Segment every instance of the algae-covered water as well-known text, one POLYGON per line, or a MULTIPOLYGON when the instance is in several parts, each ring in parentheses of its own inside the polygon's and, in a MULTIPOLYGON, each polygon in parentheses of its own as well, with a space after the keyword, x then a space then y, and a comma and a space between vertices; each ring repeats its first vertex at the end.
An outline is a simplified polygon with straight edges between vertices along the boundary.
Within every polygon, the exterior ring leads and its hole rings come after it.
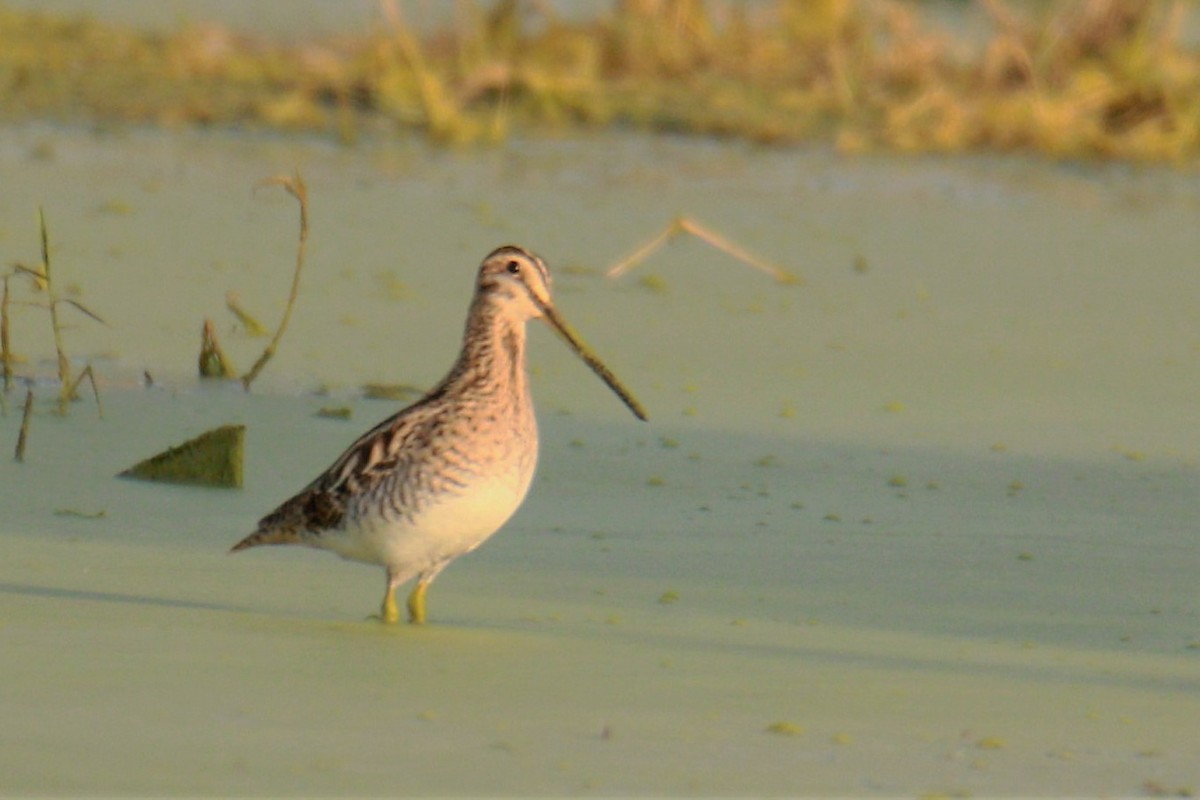
POLYGON ((58 285, 108 323, 67 315, 66 350, 101 377, 103 420, 86 394, 65 419, 53 414, 53 347, 44 310, 15 305, 12 341, 40 397, 23 464, 11 463, 23 390, 9 393, 0 431, 0 790, 8 794, 1178 794, 1200 790, 1200 571, 1198 465, 1200 182, 1192 175, 1004 160, 864 160, 626 135, 520 142, 488 152, 440 152, 404 143, 345 149, 279 138, 25 128, 0 130, 0 261, 37 263, 36 206, 45 207, 58 285), (651 412, 641 424, 543 328, 532 331, 531 362, 544 438, 539 477, 524 508, 492 542, 449 568, 430 591, 431 626, 387 628, 369 619, 384 588, 381 571, 309 551, 276 548, 225 554, 259 517, 318 473, 358 434, 398 406, 359 397, 365 382, 432 384, 453 359, 478 259, 506 241, 538 249, 555 272, 559 307, 651 412), (229 355, 245 369, 261 347, 224 308, 228 290, 269 327, 281 313, 295 253, 296 206, 284 193, 254 183, 300 168, 311 192, 311 246, 291 330, 252 393, 193 379, 202 319, 212 316, 229 355), (244 491, 188 489, 116 480, 114 473, 168 446, 227 422, 248 426, 244 491), (804 277, 804 285, 783 286, 695 240, 679 239, 617 282, 602 273, 681 212, 804 277), (349 421, 315 416, 326 406, 348 406, 349 421))

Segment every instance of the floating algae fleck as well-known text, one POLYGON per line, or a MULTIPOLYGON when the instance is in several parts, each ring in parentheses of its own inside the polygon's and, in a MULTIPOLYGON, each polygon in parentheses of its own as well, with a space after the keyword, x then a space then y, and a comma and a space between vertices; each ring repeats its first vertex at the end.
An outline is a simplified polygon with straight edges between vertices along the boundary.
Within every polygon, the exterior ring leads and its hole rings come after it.
POLYGON ((368 383, 361 386, 362 396, 366 399, 374 399, 402 401, 416 400, 424 394, 424 389, 408 384, 396 384, 368 383))
POLYGON ((124 216, 132 214, 134 209, 131 204, 121 199, 112 198, 102 202, 96 206, 95 211, 100 214, 124 216))
POLYGON ((54 516, 67 517, 71 517, 85 519, 102 519, 107 516, 107 512, 103 509, 93 512, 83 511, 71 508, 61 508, 54 511, 54 516))
POLYGON ((666 280, 660 276, 653 274, 648 274, 641 277, 638 282, 639 287, 657 294, 667 294, 669 290, 666 280))
POLYGON ((777 721, 770 724, 765 728, 765 732, 773 735, 794 737, 803 735, 804 731, 803 727, 797 724, 787 721, 777 721))
POLYGON ((119 476, 159 482, 232 488, 241 488, 243 484, 244 439, 245 425, 226 425, 209 431, 197 437, 147 459, 120 473, 119 476))

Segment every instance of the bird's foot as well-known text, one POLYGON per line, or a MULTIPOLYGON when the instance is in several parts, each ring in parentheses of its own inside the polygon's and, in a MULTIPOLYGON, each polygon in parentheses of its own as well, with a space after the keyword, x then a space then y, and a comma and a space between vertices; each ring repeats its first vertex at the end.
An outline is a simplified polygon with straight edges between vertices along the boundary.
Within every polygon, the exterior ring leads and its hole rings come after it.
POLYGON ((398 606, 395 599, 393 591, 389 590, 385 596, 378 619, 387 624, 394 624, 400 621, 400 614, 398 606))
POLYGON ((409 623, 415 625, 422 625, 426 623, 425 584, 418 583, 414 588, 408 598, 407 605, 409 617, 409 623))

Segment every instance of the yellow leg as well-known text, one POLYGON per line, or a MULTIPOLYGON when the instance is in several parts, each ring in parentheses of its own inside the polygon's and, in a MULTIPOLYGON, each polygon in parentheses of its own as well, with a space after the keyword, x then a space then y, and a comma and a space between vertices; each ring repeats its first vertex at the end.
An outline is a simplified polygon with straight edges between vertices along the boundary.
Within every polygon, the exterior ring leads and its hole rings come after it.
POLYGON ((419 580, 407 599, 407 605, 409 616, 409 623, 416 625, 423 625, 426 621, 426 608, 425 595, 427 586, 427 582, 419 580))
POLYGON ((398 622, 400 618, 400 614, 395 597, 395 587, 389 584, 385 593, 381 609, 381 617, 384 622, 389 624, 398 622))

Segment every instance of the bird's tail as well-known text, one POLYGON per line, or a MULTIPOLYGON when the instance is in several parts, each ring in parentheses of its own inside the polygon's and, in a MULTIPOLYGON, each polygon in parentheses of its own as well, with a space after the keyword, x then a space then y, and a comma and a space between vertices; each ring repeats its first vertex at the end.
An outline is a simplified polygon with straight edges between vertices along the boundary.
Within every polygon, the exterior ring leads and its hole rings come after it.
POLYGON ((301 543, 300 529, 293 527, 260 527, 257 531, 247 536, 234 545, 230 550, 230 553, 261 545, 280 545, 301 543))
POLYGON ((312 544, 315 531, 336 526, 342 519, 344 508, 329 493, 316 489, 309 489, 290 499, 266 516, 259 520, 256 531, 234 545, 230 553, 261 545, 312 544))

